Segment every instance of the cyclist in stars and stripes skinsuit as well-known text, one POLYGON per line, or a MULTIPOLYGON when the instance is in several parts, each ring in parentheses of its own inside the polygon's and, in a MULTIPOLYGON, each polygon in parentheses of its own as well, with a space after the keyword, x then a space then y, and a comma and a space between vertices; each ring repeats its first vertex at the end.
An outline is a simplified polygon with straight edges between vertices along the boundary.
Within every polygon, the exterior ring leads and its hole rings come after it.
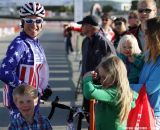
MULTIPOLYGON (((46 89, 48 84, 48 76, 49 78, 48 66, 45 55, 44 51, 37 37, 41 31, 42 30, 43 20, 44 16, 45 18, 45 11, 44 7, 40 4, 35 2, 31 2, 23 5, 20 9, 20 13, 22 30, 18 36, 12 41, 7 50, 6 55, 2 62, 0 69, 0 80, 2 80, 5 84, 4 90, 3 93, 4 105, 8 107, 9 109, 10 114, 10 118, 11 120, 18 117, 19 113, 14 103, 13 102, 12 93, 13 89, 21 84, 28 84, 33 86, 37 88, 41 96, 43 93, 44 89, 46 89)), ((38 111, 38 107, 37 105, 37 109, 38 111)))

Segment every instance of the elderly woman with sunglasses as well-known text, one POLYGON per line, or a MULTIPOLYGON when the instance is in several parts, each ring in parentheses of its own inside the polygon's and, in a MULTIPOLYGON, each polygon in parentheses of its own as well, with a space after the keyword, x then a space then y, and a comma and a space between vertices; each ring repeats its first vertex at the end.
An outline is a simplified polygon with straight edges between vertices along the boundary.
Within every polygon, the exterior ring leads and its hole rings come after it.
MULTIPOLYGON (((40 4, 35 2, 29 2, 31 3, 24 4, 20 9, 21 24, 22 30, 19 35, 10 44, 6 53, 6 57, 3 60, 0 69, 0 80, 1 80, 6 84, 4 88, 4 105, 8 107, 9 108, 10 116, 11 120, 18 117, 19 115, 18 109, 16 107, 13 101, 12 93, 14 88, 20 85, 21 84, 26 84, 31 85, 38 89, 40 95, 42 95, 44 90, 47 88, 48 82, 49 73, 48 72, 48 66, 45 55, 44 51, 38 39, 38 35, 39 35, 42 29, 43 21, 44 16, 45 18, 45 11, 44 7, 40 4)), ((38 105, 37 108, 38 110, 38 105)))
POLYGON ((138 27, 140 23, 138 16, 138 12, 136 11, 130 11, 128 14, 128 31, 129 31, 138 27))

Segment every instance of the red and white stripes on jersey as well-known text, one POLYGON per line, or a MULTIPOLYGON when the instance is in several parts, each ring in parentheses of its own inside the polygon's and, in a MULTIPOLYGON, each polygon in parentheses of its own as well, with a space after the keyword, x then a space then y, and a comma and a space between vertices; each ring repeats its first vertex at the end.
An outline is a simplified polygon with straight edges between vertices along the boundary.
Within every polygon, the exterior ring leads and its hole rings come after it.
POLYGON ((8 85, 5 84, 3 88, 3 102, 4 106, 9 106, 8 95, 9 97, 8 92, 9 94, 9 89, 8 85))
POLYGON ((35 88, 39 88, 38 87, 40 84, 40 73, 43 66, 43 64, 37 64, 35 68, 36 69, 34 72, 34 66, 32 65, 23 65, 23 63, 20 67, 20 72, 19 79, 24 82, 35 87, 35 88))
MULTIPOLYGON (((48 67, 47 64, 37 64, 35 65, 35 69, 34 71, 34 66, 32 65, 28 65, 22 64, 20 67, 19 80, 25 83, 35 87, 35 89, 36 87, 41 94, 42 92, 47 86, 48 81, 48 77, 46 69, 48 67)), ((9 106, 10 101, 9 101, 12 95, 9 95, 9 90, 10 88, 8 87, 11 87, 5 84, 3 91, 3 100, 4 106, 9 106)))

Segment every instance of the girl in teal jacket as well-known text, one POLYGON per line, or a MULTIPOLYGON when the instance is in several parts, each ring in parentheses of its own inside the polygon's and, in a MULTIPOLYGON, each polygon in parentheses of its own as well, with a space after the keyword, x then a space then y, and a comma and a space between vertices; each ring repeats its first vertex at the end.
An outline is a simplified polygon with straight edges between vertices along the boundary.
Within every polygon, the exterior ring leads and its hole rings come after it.
POLYGON ((135 36, 127 34, 128 35, 124 35, 120 40, 117 48, 118 55, 120 59, 121 58, 125 65, 126 65, 128 78, 130 84, 137 83, 138 83, 139 77, 139 75, 142 69, 144 62, 144 56, 143 56, 139 47, 137 39, 136 40, 135 36))
POLYGON ((86 98, 91 99, 96 99, 97 101, 95 109, 96 126, 96 130, 125 130, 126 128, 126 122, 130 109, 135 106, 135 101, 137 98, 137 93, 131 91, 129 84, 129 81, 128 81, 126 68, 124 64, 118 57, 114 56, 110 56, 110 57, 102 59, 101 63, 99 64, 97 68, 97 72, 93 71, 88 73, 84 75, 83 82, 84 83, 83 88, 83 93, 86 98), (93 84, 93 79, 98 78, 96 77, 100 77, 100 83, 103 85, 97 85, 93 84))

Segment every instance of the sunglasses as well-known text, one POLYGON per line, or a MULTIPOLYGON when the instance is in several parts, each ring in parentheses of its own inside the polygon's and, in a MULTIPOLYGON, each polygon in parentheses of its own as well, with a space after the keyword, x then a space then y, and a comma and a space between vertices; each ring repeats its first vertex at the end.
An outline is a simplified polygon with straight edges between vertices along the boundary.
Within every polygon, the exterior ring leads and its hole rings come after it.
POLYGON ((115 26, 121 26, 122 24, 122 22, 115 22, 115 26))
POLYGON ((39 24, 43 23, 43 19, 32 19, 28 18, 24 18, 22 19, 26 22, 25 23, 29 24, 33 24, 34 23, 39 24))
POLYGON ((147 13, 147 14, 151 13, 152 10, 147 8, 145 9, 138 9, 138 12, 141 13, 147 13))

